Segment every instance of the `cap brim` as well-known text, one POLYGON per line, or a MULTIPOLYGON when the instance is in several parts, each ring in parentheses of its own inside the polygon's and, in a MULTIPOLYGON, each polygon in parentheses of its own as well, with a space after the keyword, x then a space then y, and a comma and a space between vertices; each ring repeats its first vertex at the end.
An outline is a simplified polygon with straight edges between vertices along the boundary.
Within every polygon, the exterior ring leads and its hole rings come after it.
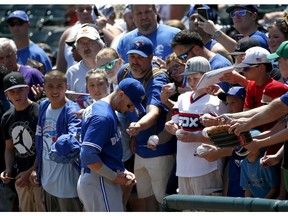
POLYGON ((218 94, 218 98, 223 101, 226 102, 226 100, 227 94, 223 92, 221 92, 218 94))
POLYGON ((130 50, 127 52, 127 56, 129 54, 137 54, 143 57, 147 58, 148 57, 144 52, 137 50, 130 50))
POLYGON ((274 53, 267 55, 267 57, 268 60, 278 59, 279 57, 279 55, 275 53, 274 53))
POLYGON ((9 88, 3 91, 6 92, 13 89, 20 88, 28 87, 28 85, 23 84, 21 85, 16 85, 12 86, 9 88))
POLYGON ((244 52, 231 52, 233 53, 228 53, 233 56, 242 55, 246 53, 244 52))
POLYGON ((145 113, 145 111, 144 107, 140 102, 139 104, 137 103, 138 104, 135 103, 134 105, 140 112, 145 113))
POLYGON ((199 73, 205 73, 203 72, 198 72, 192 71, 194 72, 189 71, 185 71, 187 72, 184 72, 178 75, 179 76, 189 75, 199 73))
MULTIPOLYGON (((254 65, 242 63, 239 64, 234 66, 234 68, 238 69, 241 68, 249 67, 253 67, 254 65)), ((257 65, 256 63, 255 65, 257 65)))

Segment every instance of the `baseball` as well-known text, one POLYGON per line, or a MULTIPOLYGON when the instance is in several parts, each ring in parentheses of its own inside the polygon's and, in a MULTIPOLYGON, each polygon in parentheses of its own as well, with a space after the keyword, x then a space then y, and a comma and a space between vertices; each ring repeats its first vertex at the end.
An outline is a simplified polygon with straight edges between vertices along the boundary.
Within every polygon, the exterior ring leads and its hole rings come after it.
POLYGON ((126 186, 131 185, 133 181, 131 176, 130 175, 126 175, 125 178, 130 180, 125 183, 126 186))
POLYGON ((183 136, 182 133, 183 130, 182 129, 178 129, 175 134, 177 138, 178 139, 179 139, 183 136))
POLYGON ((175 83, 171 83, 170 82, 169 87, 167 90, 170 92, 174 92, 176 89, 175 83))
POLYGON ((151 135, 148 140, 147 143, 148 145, 155 146, 157 145, 159 141, 159 137, 156 135, 151 135))
POLYGON ((208 148, 201 145, 197 147, 196 152, 198 155, 201 155, 208 151, 208 148))

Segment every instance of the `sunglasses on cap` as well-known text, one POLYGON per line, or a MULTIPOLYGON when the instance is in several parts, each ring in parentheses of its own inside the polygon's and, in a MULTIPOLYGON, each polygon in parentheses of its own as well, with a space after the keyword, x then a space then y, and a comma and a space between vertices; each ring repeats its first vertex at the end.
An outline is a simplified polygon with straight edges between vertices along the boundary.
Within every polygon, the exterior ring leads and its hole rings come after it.
POLYGON ((194 47, 193 45, 188 51, 176 57, 181 60, 186 60, 189 54, 194 47))
POLYGON ((25 22, 26 21, 18 20, 20 21, 10 22, 7 24, 11 27, 18 26, 16 27, 22 26, 25 22))
POLYGON ((118 57, 117 59, 115 59, 109 62, 104 65, 98 67, 98 68, 106 70, 110 70, 114 68, 115 64, 119 59, 118 57))
POLYGON ((230 13, 231 18, 235 18, 238 13, 238 16, 242 17, 246 16, 247 13, 253 13, 251 11, 245 10, 237 10, 230 13))

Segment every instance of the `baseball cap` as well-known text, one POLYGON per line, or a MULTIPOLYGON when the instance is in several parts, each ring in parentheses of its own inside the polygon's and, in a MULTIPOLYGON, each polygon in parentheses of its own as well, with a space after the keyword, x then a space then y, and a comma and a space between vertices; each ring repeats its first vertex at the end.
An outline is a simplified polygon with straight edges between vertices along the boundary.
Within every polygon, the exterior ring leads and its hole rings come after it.
POLYGON ((10 14, 7 19, 7 23, 9 23, 9 20, 13 18, 17 18, 22 20, 26 22, 29 22, 29 18, 25 11, 21 10, 17 10, 11 13, 10 14))
POLYGON ((79 156, 80 152, 80 144, 76 138, 71 134, 61 134, 63 135, 59 136, 57 140, 53 143, 49 152, 49 158, 54 161, 58 163, 71 163, 79 156))
POLYGON ((28 86, 24 77, 21 73, 17 72, 11 72, 5 76, 3 80, 4 92, 6 92, 13 89, 18 88, 26 87, 28 86))
POLYGON ((127 51, 127 55, 130 54, 139 54, 141 56, 146 58, 152 54, 153 54, 153 42, 152 44, 151 40, 144 36, 139 36, 135 38, 134 38, 130 44, 130 47, 128 53, 127 51))
POLYGON ((76 40, 75 39, 76 43, 80 38, 85 37, 86 37, 92 40, 99 40, 100 38, 100 36, 98 32, 94 27, 90 26, 87 26, 79 28, 78 33, 77 31, 76 40))
POLYGON ((112 4, 107 4, 103 5, 98 8, 103 14, 108 20, 109 18, 114 12, 114 8, 112 4))
POLYGON ((65 40, 65 43, 69 46, 73 46, 76 40, 76 35, 73 37, 71 37, 65 40))
POLYGON ((234 96, 244 101, 246 96, 246 91, 244 87, 236 86, 235 87, 231 87, 227 93, 222 92, 218 94, 218 98, 223 101, 226 101, 227 96, 234 96))
POLYGON ((267 57, 269 60, 276 59, 280 57, 288 58, 288 41, 285 41, 281 43, 281 44, 276 51, 277 52, 267 55, 267 57))
POLYGON ((189 10, 187 14, 187 17, 189 17, 193 14, 197 13, 198 14, 197 8, 202 7, 203 7, 207 10, 208 18, 211 19, 212 15, 212 11, 210 7, 208 5, 204 4, 194 4, 196 5, 192 5, 189 10))
POLYGON ((132 12, 131 7, 131 5, 129 4, 127 4, 124 9, 123 11, 123 15, 128 14, 126 13, 131 13, 132 12))
POLYGON ((137 80, 132 78, 126 78, 121 81, 120 82, 118 86, 125 94, 131 101, 136 108, 140 111, 144 113, 146 111, 141 103, 145 96, 145 92, 144 88, 141 83, 137 80))
POLYGON ((226 9, 226 12, 229 13, 231 12, 236 8, 244 9, 252 12, 257 12, 258 14, 258 10, 256 5, 242 5, 236 4, 232 6, 231 6, 226 9))
POLYGON ((260 43, 256 40, 250 37, 245 37, 241 39, 236 43, 236 44, 234 52, 230 53, 232 55, 236 55, 234 56, 245 54, 245 51, 250 48, 252 47, 259 46, 260 46, 260 43))
POLYGON ((266 95, 273 99, 277 98, 283 95, 284 94, 288 91, 288 86, 287 86, 283 83, 282 82, 274 81, 275 82, 270 82, 270 83, 266 85, 263 91, 263 95, 266 95))
POLYGON ((183 73, 179 74, 179 76, 195 74, 196 73, 203 73, 207 72, 211 70, 211 67, 209 61, 205 58, 201 56, 196 56, 191 58, 186 62, 185 69, 183 73))
POLYGON ((236 69, 241 68, 247 67, 251 67, 259 64, 266 63, 272 63, 268 60, 267 55, 271 54, 269 52, 269 51, 261 47, 257 46, 255 47, 250 48, 244 53, 246 54, 244 60, 239 64, 235 66, 236 69))

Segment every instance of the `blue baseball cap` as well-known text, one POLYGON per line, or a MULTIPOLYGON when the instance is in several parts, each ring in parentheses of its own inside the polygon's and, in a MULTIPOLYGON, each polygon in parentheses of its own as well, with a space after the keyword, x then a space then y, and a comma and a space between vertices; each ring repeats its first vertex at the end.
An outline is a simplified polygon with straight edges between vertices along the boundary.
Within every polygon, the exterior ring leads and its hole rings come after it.
POLYGON ((227 96, 233 96, 237 97, 242 100, 244 101, 246 96, 246 91, 244 87, 240 87, 236 86, 235 87, 231 87, 227 93, 220 93, 218 94, 218 98, 223 101, 226 101, 227 96))
POLYGON ((151 40, 144 36, 139 36, 135 38, 134 38, 131 43, 130 45, 129 52, 128 50, 127 55, 130 54, 137 54, 141 55, 141 56, 146 58, 152 54, 153 54, 153 42, 152 44, 151 40))
POLYGON ((59 136, 57 140, 53 143, 49 152, 49 158, 54 161, 58 163, 71 163, 76 160, 80 153, 81 146, 77 139, 71 134, 61 134, 63 135, 59 136))
POLYGON ((145 97, 145 91, 143 86, 138 80, 131 78, 126 78, 121 81, 120 82, 118 86, 120 90, 122 90, 128 97, 136 108, 141 112, 145 113, 145 109, 141 103, 142 101, 145 97))
POLYGON ((29 22, 29 18, 25 11, 21 10, 17 10, 11 13, 10 14, 7 19, 7 23, 9 23, 9 20, 13 18, 17 18, 22 20, 26 22, 29 22))

